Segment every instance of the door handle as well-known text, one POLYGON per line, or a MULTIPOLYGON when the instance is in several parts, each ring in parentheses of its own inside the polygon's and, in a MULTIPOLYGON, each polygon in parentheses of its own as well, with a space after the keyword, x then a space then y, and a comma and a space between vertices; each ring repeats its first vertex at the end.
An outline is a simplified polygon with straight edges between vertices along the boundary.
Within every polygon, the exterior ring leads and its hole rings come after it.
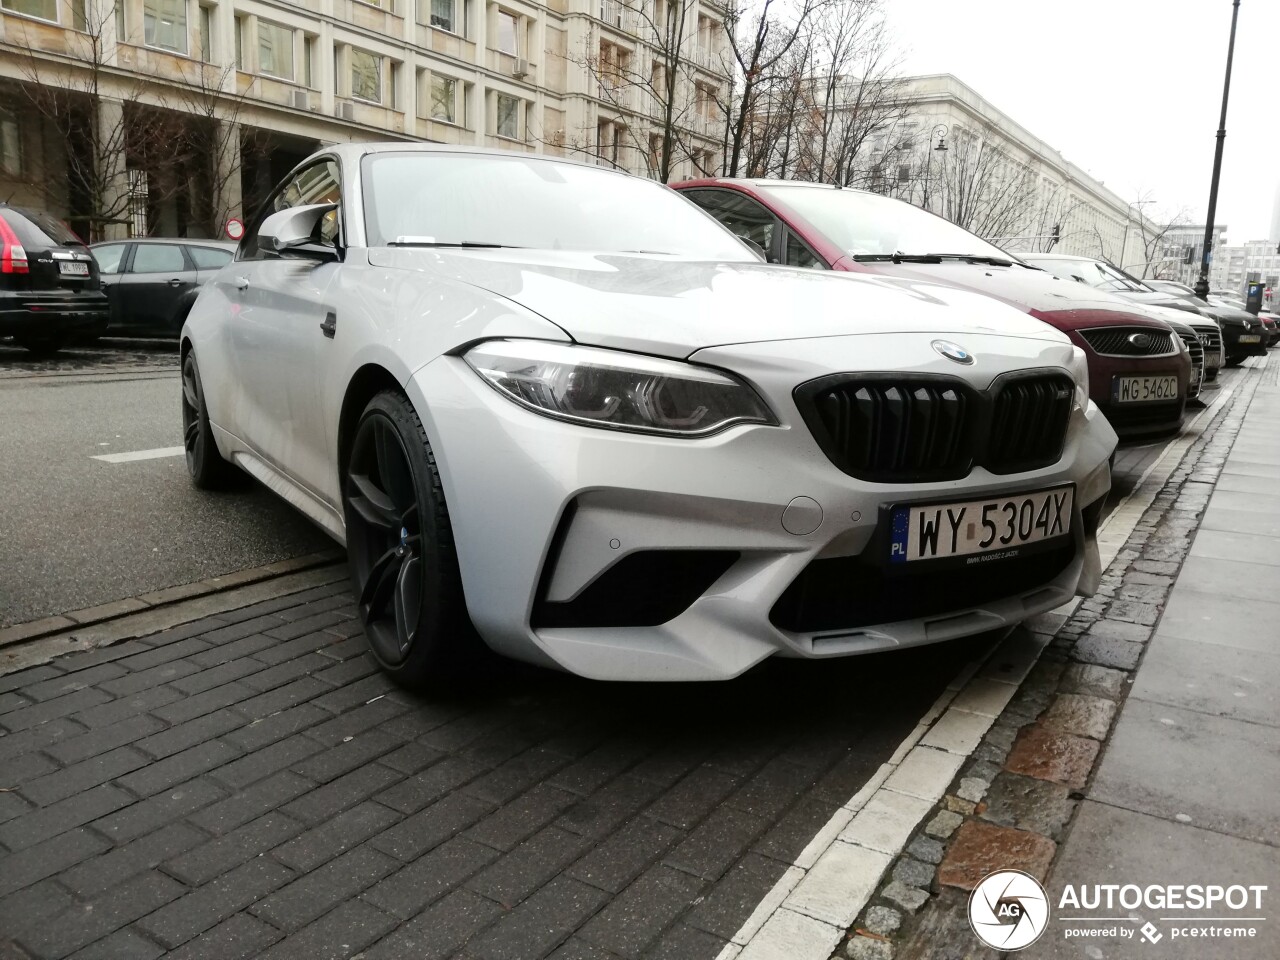
POLYGON ((234 282, 235 286, 238 290, 246 290, 250 285, 250 279, 246 277, 237 277, 234 282))
POLYGON ((167 283, 172 287, 176 287, 180 286, 185 282, 180 278, 171 278, 167 283))

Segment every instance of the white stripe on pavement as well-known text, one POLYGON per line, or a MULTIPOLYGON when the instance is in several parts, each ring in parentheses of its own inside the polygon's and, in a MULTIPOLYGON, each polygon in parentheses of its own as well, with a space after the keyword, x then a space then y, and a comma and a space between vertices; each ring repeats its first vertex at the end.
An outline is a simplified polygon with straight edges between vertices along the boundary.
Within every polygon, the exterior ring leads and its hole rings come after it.
POLYGON ((185 454, 185 447, 177 446, 119 453, 96 455, 90 458, 111 463, 121 463, 160 458, 179 456, 185 454))

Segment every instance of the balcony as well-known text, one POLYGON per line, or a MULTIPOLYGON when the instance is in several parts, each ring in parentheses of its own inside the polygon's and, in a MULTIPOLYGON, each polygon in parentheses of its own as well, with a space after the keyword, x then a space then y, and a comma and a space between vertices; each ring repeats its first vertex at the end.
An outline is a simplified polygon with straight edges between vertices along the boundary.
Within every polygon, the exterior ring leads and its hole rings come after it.
POLYGON ((699 46, 693 49, 692 55, 688 59, 700 68, 718 75, 723 75, 726 70, 723 51, 706 46, 699 46))

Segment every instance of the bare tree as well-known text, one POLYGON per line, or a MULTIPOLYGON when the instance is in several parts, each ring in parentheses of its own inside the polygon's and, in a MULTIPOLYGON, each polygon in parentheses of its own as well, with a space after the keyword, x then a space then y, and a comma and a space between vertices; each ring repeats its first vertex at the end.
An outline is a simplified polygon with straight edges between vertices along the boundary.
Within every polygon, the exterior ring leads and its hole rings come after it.
POLYGON ((617 115, 612 123, 607 115, 602 115, 595 129, 584 130, 564 146, 571 151, 622 165, 619 157, 624 151, 634 153, 651 177, 666 183, 681 162, 699 156, 699 145, 715 124, 716 92, 697 75, 687 55, 696 5, 687 0, 663 0, 631 6, 616 0, 605 0, 601 15, 641 41, 633 47, 613 40, 594 26, 580 55, 567 57, 570 63, 586 71, 592 88, 608 112, 617 115), (601 141, 606 128, 611 128, 611 140, 601 141))
POLYGON ((114 32, 116 5, 86 4, 84 29, 66 33, 71 61, 60 63, 49 57, 26 31, 19 41, 24 94, 40 119, 65 148, 70 220, 87 224, 90 240, 102 239, 113 226, 125 233, 135 204, 126 169, 126 158, 144 156, 169 143, 165 119, 143 102, 143 85, 140 79, 126 80, 111 69, 116 43, 114 32))
POLYGON ((174 151, 171 160, 183 185, 190 222, 197 225, 210 237, 219 237, 228 218, 242 206, 240 183, 245 164, 250 158, 266 156, 268 146, 263 134, 255 128, 241 124, 253 82, 242 91, 236 87, 236 67, 198 63, 182 66, 180 77, 165 94, 164 103, 180 121, 180 128, 175 131, 174 151))
POLYGON ((899 94, 897 75, 899 56, 887 31, 882 0, 837 0, 815 17, 813 68, 807 71, 807 99, 811 109, 804 115, 812 120, 805 142, 807 150, 805 166, 811 179, 846 185, 854 184, 858 175, 858 161, 872 137, 893 141, 893 134, 906 116, 906 106, 899 94))
POLYGON ((789 55, 811 30, 815 18, 828 8, 832 0, 795 0, 789 7, 776 0, 763 0, 756 13, 749 12, 747 0, 729 0, 724 24, 728 45, 737 71, 736 84, 732 99, 721 105, 727 121, 725 166, 727 176, 757 176, 764 172, 762 165, 768 153, 759 143, 761 114, 770 114, 769 95, 786 82, 789 55), (752 150, 752 139, 758 142, 752 150))
POLYGON ((991 239, 1016 237, 1025 233, 1027 225, 1034 221, 1037 201, 1038 174, 1033 165, 1024 163, 1011 156, 993 130, 985 127, 974 131, 953 131, 952 144, 939 160, 929 166, 938 173, 927 172, 921 179, 927 186, 926 206, 958 225, 982 237, 991 239))
MULTIPOLYGON (((1144 263, 1120 266, 1144 278, 1155 276, 1166 263, 1182 260, 1182 249, 1171 250, 1167 238, 1171 231, 1177 231, 1193 222, 1189 208, 1182 207, 1154 220, 1140 214, 1138 218, 1138 231, 1142 246, 1144 263)), ((1142 197, 1132 205, 1141 210, 1142 197)))

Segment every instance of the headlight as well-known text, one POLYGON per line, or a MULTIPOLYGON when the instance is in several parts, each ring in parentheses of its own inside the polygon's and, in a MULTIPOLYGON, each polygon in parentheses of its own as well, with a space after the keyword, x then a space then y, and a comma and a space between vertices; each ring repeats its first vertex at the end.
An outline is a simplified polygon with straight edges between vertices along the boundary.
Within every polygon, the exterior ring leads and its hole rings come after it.
POLYGON ((597 427, 676 436, 704 436, 738 423, 778 423, 752 388, 727 374, 695 365, 617 351, 534 340, 494 340, 476 345, 463 356, 467 363, 493 387, 512 400, 532 410, 554 418, 597 427))
POLYGON ((1086 409, 1089 401, 1089 378, 1086 353, 1080 348, 1072 346, 1072 356, 1069 367, 1075 386, 1075 404, 1081 409, 1086 409))

